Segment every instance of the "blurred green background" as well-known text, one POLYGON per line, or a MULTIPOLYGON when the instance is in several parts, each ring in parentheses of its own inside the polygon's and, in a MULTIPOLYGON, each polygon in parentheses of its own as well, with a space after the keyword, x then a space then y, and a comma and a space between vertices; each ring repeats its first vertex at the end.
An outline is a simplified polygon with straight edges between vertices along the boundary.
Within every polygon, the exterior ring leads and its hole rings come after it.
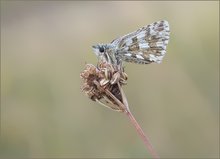
POLYGON ((127 117, 123 114, 112 111, 88 99, 80 90, 82 82, 79 75, 84 68, 86 63, 96 64, 97 59, 91 48, 93 44, 111 42, 114 38, 128 33, 153 22, 164 19, 170 22, 171 35, 166 55, 162 64, 140 65, 125 63, 126 71, 129 77, 128 84, 124 88, 131 110, 143 129, 149 137, 151 142, 162 158, 219 158, 219 152, 219 7, 219 1, 205 2, 153 2, 149 1, 143 2, 100 2, 48 1, 42 2, 38 1, 24 2, 15 1, 11 2, 1 1, 1 147, 0 152, 1 158, 12 157, 44 158, 53 157, 61 158, 68 157, 74 158, 79 157, 85 158, 92 157, 124 157, 128 158, 141 157, 150 157, 134 128, 129 122, 127 117))

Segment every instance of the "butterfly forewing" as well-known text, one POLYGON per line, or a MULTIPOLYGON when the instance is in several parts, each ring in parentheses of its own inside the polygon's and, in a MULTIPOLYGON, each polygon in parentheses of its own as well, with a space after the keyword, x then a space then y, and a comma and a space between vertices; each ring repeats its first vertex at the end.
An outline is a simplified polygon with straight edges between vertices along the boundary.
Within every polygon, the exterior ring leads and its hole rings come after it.
POLYGON ((143 64, 146 64, 154 62, 159 63, 161 62, 166 52, 166 47, 168 43, 169 39, 169 25, 167 21, 159 21, 157 22, 156 22, 139 29, 138 30, 126 35, 114 40, 111 44, 115 46, 116 48, 116 54, 117 58, 121 59, 127 62, 131 62, 143 64))

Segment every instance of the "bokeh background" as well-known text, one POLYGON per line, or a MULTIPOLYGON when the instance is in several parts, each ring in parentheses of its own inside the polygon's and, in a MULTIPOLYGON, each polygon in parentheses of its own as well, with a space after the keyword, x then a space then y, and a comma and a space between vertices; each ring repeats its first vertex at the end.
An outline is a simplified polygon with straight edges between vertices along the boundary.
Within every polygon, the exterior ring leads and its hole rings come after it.
POLYGON ((10 157, 45 158, 52 157, 61 158, 68 157, 75 158, 118 157, 133 158, 150 156, 135 130, 124 114, 115 112, 103 107, 87 98, 80 90, 82 82, 79 76, 86 63, 96 64, 98 58, 93 54, 91 46, 97 43, 107 43, 119 36, 126 34, 143 26, 162 19, 168 20, 170 24, 171 34, 166 56, 161 64, 141 65, 125 63, 126 71, 129 77, 128 84, 124 87, 131 110, 143 129, 149 137, 152 144, 162 158, 219 158, 219 1, 205 2, 192 2, 188 1, 182 2, 100 2, 48 1, 42 2, 38 1, 24 2, 15 1, 11 2, 1 1, 1 146, 0 153, 2 158, 10 157))

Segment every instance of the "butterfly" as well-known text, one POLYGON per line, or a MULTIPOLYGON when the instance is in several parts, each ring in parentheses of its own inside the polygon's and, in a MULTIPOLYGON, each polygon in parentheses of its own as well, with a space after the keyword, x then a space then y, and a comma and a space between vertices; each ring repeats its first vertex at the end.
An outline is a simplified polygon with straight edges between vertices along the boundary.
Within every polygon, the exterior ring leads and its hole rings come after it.
POLYGON ((160 20, 162 21, 155 22, 149 25, 147 25, 135 31, 128 34, 115 39, 111 43, 105 44, 99 44, 92 46, 95 53, 99 60, 99 61, 103 61, 109 63, 113 65, 121 65, 123 61, 127 62, 131 62, 139 64, 149 64, 154 62, 157 63, 161 63, 162 60, 166 52, 166 48, 168 44, 170 32, 169 27, 169 23, 164 20, 160 20))

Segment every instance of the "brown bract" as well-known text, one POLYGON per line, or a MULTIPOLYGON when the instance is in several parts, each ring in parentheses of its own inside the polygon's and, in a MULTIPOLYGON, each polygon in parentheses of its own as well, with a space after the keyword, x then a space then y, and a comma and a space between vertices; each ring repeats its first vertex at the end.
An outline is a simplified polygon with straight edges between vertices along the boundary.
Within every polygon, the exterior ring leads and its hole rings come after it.
POLYGON ((82 90, 88 97, 94 101, 96 101, 105 106, 114 110, 119 111, 124 111, 125 109, 122 105, 123 101, 120 87, 126 84, 127 76, 127 74, 121 69, 115 66, 105 62, 100 62, 102 63, 98 63, 97 67, 91 64, 87 64, 84 70, 80 75, 80 76, 83 80, 82 90))

